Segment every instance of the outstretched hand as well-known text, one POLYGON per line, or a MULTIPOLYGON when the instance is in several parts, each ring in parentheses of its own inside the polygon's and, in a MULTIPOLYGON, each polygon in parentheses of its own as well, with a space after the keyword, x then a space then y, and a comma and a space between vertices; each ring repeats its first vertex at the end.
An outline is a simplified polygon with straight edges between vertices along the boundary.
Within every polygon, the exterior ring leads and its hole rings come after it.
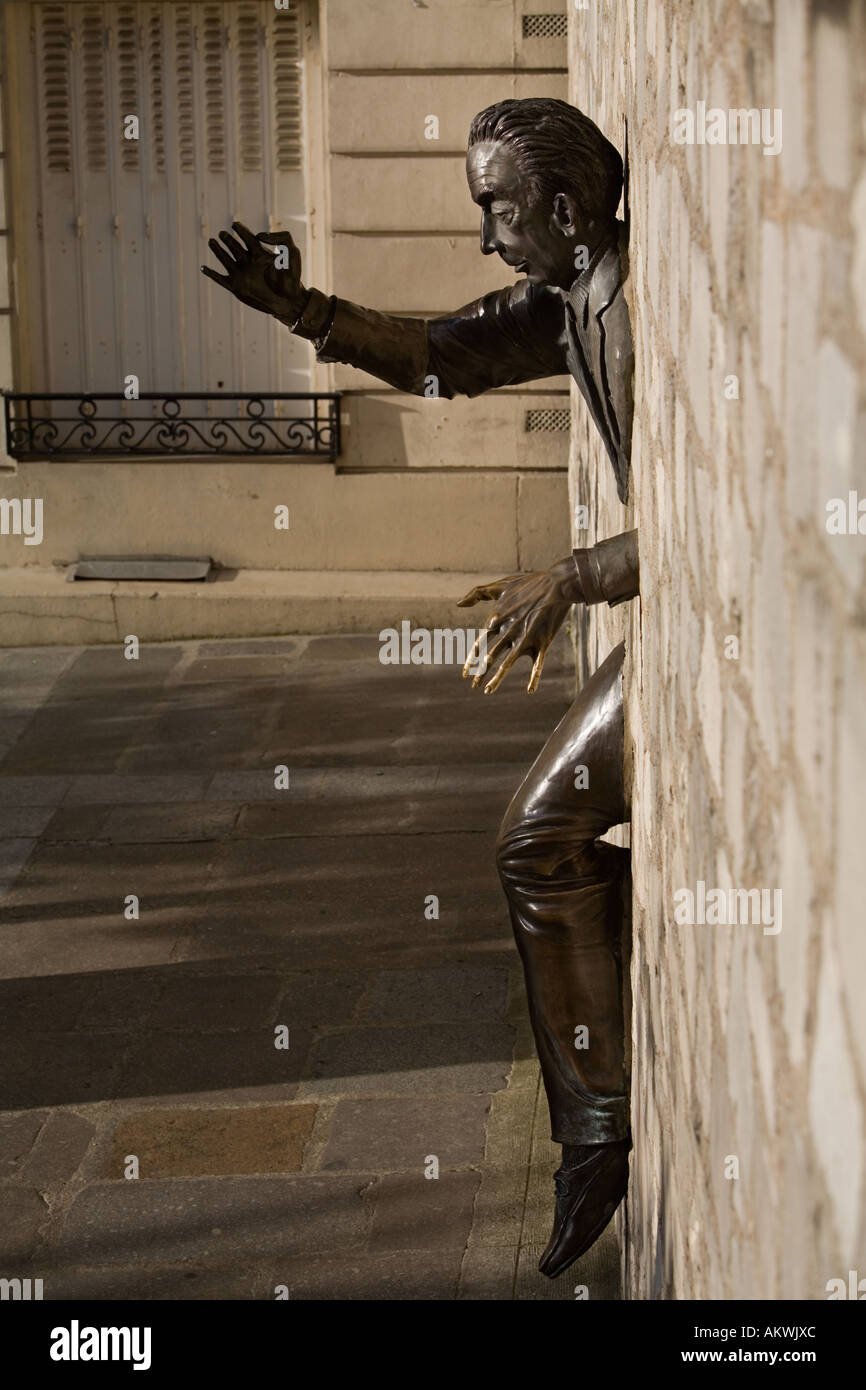
POLYGON ((308 293, 301 281, 301 255, 290 234, 286 231, 271 233, 253 233, 242 223, 235 221, 232 225, 235 236, 226 231, 219 232, 222 243, 215 238, 209 238, 208 247, 228 272, 223 276, 206 266, 201 267, 202 273, 228 290, 244 304, 282 319, 295 320, 302 312, 308 293), (287 248, 289 264, 286 268, 277 268, 275 253, 281 246, 287 248))
POLYGON ((573 559, 569 556, 545 571, 511 575, 473 589, 457 605, 465 607, 492 600, 496 602, 496 608, 481 631, 463 668, 463 678, 473 677, 471 686, 476 689, 498 657, 503 656, 498 668, 484 687, 484 695, 493 693, 519 658, 528 655, 533 662, 527 692, 534 693, 540 681, 545 656, 571 605, 582 597, 573 559))

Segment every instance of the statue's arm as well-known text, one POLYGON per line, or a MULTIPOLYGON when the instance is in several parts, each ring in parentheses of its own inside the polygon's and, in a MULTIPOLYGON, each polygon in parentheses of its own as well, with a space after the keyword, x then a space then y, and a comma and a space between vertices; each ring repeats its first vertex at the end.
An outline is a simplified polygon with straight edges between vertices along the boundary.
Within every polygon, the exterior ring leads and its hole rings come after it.
POLYGON ((565 373, 564 312, 561 298, 547 290, 522 283, 485 296, 453 312, 430 320, 401 317, 372 310, 332 296, 329 302, 314 289, 311 304, 313 319, 309 332, 303 324, 294 326, 293 331, 312 338, 320 361, 346 363, 360 368, 402 390, 429 396, 477 395, 490 389, 565 373))
POLYGON ((377 312, 303 285, 300 253, 288 232, 255 233, 238 221, 208 242, 209 248, 224 267, 225 275, 203 265, 202 272, 245 304, 275 317, 294 333, 313 342, 320 361, 351 364, 404 391, 433 396, 474 395, 490 389, 566 372, 563 302, 557 292, 523 282, 484 297, 452 313, 429 321, 377 312))

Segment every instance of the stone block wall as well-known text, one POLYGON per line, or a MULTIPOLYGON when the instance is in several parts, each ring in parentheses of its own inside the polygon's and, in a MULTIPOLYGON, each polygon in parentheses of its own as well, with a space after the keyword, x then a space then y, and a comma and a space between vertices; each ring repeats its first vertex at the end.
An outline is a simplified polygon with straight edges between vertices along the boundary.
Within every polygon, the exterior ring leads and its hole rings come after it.
POLYGON ((866 813, 866 535, 856 535, 857 503, 866 498, 866 168, 864 7, 852 0, 580 0, 569 9, 570 97, 622 150, 627 129, 630 188, 630 291, 636 359, 633 483, 628 509, 617 502, 611 469, 575 394, 570 500, 588 507, 590 531, 573 532, 582 545, 633 526, 640 530, 642 597, 625 608, 589 614, 589 669, 625 634, 628 772, 633 782, 633 1177, 623 1228, 626 1289, 630 1298, 828 1298, 828 1281, 866 1275, 866 1009, 866 917, 859 877, 866 813), (781 889, 783 912, 775 924, 677 925, 675 893, 713 889, 781 889), (687 109, 697 124, 713 109, 768 111, 764 143, 677 143, 687 109), (781 150, 765 154, 770 138, 781 111, 781 150), (835 498, 850 533, 834 535, 835 498))

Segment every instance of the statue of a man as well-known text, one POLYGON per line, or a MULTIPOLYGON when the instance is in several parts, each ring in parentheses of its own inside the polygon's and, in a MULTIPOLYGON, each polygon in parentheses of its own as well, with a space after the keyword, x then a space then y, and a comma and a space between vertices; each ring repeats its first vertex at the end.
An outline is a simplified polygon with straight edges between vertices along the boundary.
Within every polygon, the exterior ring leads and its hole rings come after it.
MULTIPOLYGON (((203 271, 250 306, 271 314, 314 344, 320 361, 350 363, 403 390, 422 395, 432 376, 438 396, 469 395, 570 371, 581 391, 611 460, 621 501, 627 498, 631 446, 633 355, 628 311, 624 295, 624 227, 615 219, 622 186, 622 160, 592 121, 567 103, 553 99, 504 100, 480 112, 471 123, 466 167, 470 191, 481 210, 481 251, 497 254, 526 279, 442 317, 424 321, 379 313, 302 286, 299 252, 286 232, 255 235, 239 222, 208 244, 227 272, 203 271), (273 246, 289 247, 289 268, 276 269, 273 246)), ((553 1231, 538 1268, 552 1278, 561 1273, 599 1237, 626 1191, 630 1142, 622 993, 623 852, 598 839, 628 816, 623 787, 622 644, 618 645, 586 684, 546 744, 506 812, 497 847, 498 865, 524 970, 532 1023, 550 1110, 552 1140, 562 1145, 553 1231)), ((496 608, 486 624, 487 651, 473 688, 495 667, 483 690, 491 694, 520 656, 532 659, 528 691, 537 688, 546 651, 573 603, 620 603, 638 595, 637 532, 630 532, 574 552, 541 572, 508 576, 473 590, 461 604, 492 600, 496 608)))

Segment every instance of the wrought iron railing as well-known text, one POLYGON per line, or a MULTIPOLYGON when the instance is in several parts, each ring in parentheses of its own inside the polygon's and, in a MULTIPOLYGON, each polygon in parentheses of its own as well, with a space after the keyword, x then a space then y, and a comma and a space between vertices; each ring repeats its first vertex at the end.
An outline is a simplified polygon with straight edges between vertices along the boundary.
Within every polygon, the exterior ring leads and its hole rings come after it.
POLYGON ((215 393, 143 393, 133 401, 118 393, 5 393, 6 449, 13 458, 56 458, 211 455, 325 457, 334 461, 341 451, 339 393, 273 393, 264 395, 215 393))

